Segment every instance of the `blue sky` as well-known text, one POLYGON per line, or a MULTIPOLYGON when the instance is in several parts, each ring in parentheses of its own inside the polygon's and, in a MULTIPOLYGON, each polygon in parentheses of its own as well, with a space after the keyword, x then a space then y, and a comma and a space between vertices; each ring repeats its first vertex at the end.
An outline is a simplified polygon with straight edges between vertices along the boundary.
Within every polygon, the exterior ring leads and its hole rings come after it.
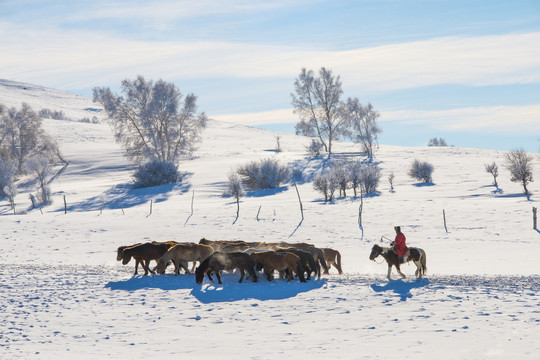
POLYGON ((495 1, 423 0, 400 1, 370 0, 345 1, 291 0, 108 1, 72 1, 0 0, 0 78, 43 85, 88 96, 94 86, 108 86, 117 91, 121 80, 141 74, 148 79, 162 79, 174 83, 185 93, 194 92, 198 97, 199 108, 212 118, 292 133, 296 119, 291 110, 290 97, 295 79, 303 66, 316 71, 323 65, 341 76, 345 97, 358 97, 362 103, 371 102, 381 114, 381 144, 424 146, 431 137, 443 137, 450 145, 508 150, 520 147, 532 152, 540 152, 540 0, 495 1))

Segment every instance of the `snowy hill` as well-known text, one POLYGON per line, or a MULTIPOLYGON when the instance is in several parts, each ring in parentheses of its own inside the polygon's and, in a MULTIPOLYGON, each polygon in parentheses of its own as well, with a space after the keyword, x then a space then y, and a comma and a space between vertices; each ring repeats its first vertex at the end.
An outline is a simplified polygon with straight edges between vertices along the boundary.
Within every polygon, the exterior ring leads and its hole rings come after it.
MULTIPOLYGON (((310 181, 325 165, 327 158, 308 158, 305 152, 306 138, 211 120, 197 152, 179 165, 187 175, 183 184, 136 190, 130 188, 132 168, 104 120, 99 125, 45 118, 44 126, 71 164, 61 169, 51 184, 53 204, 41 210, 31 210, 25 215, 13 215, 6 202, 0 200, 1 253, 0 258, 0 319, 5 326, 0 331, 0 347, 7 358, 115 358, 183 355, 188 358, 271 358, 312 356, 316 358, 433 358, 536 358, 540 347, 534 334, 539 322, 540 288, 537 261, 540 250, 540 233, 532 229, 532 208, 540 195, 540 157, 534 153, 535 181, 528 186, 533 195, 529 201, 504 168, 504 152, 461 148, 416 148, 381 145, 375 156, 384 173, 377 194, 363 198, 363 230, 357 223, 360 199, 349 196, 326 205, 310 181), (190 275, 132 276, 133 264, 122 266, 116 259, 116 247, 153 240, 197 241, 202 237, 228 240, 309 242, 321 247, 332 247, 342 252, 345 275, 332 274, 306 284, 264 281, 237 284, 237 275, 226 275, 223 287, 206 281, 199 287, 190 275), (272 191, 251 192, 240 201, 240 217, 235 223, 236 203, 223 195, 228 173, 248 161, 270 157, 301 170, 304 180, 297 185, 303 203, 305 219, 302 223, 296 191, 291 185, 272 191), (386 265, 368 260, 371 247, 384 236, 393 237, 393 225, 401 225, 409 245, 423 248, 427 253, 428 276, 423 280, 414 280, 414 266, 403 265, 407 279, 386 281, 386 265), (434 164, 434 183, 424 187, 406 175, 414 158, 434 164), (485 172, 484 164, 495 161, 499 166, 499 192, 494 191, 491 175, 485 172), (386 178, 393 172, 395 176, 393 193, 386 178), (277 134, 281 137, 282 152, 275 152, 277 134), (443 209, 446 215, 447 232, 443 223, 443 209)), ((0 80, 0 104, 18 107, 27 101, 34 109, 62 110, 71 119, 103 115, 91 100, 42 87, 0 80)), ((334 158, 362 157, 354 143, 337 143, 334 158)), ((21 189, 16 199, 17 209, 28 209, 30 187, 21 189)))

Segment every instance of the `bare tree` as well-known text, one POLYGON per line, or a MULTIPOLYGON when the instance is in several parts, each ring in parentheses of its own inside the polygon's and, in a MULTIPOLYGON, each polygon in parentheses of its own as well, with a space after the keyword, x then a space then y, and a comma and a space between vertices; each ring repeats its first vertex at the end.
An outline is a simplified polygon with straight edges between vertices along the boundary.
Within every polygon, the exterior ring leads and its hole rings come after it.
POLYGON ((335 181, 330 173, 324 173, 326 174, 321 174, 315 177, 313 184, 315 190, 319 191, 323 194, 325 198, 325 202, 333 201, 334 194, 337 186, 335 181))
POLYGON ((51 204, 51 193, 50 188, 48 185, 48 180, 50 179, 52 171, 52 167, 49 159, 40 155, 38 155, 31 158, 27 161, 25 165, 29 173, 32 173, 36 175, 38 187, 38 198, 42 204, 51 204))
POLYGON ((21 109, 11 108, 8 110, 3 109, 0 113, 0 157, 14 164, 16 168, 16 174, 23 172, 26 160, 33 156, 40 155, 47 157, 52 161, 54 157, 59 151, 55 142, 46 134, 42 128, 42 121, 27 103, 22 103, 21 109))
POLYGON ((439 138, 435 137, 431 139, 430 139, 427 146, 430 147, 447 147, 448 145, 445 139, 444 139, 440 137, 439 138))
POLYGON ((533 181, 533 173, 532 162, 533 158, 530 156, 522 149, 515 149, 510 152, 505 154, 506 162, 507 160, 506 167, 511 173, 511 182, 520 182, 522 185, 527 196, 530 194, 527 188, 527 184, 533 181))
POLYGON ((374 149, 374 145, 378 143, 378 137, 382 130, 377 123, 380 113, 376 111, 371 103, 364 105, 360 103, 358 98, 348 98, 346 105, 344 109, 346 117, 352 130, 351 136, 354 141, 361 144, 362 150, 371 160, 373 157, 374 149))
POLYGON ((343 116, 341 98, 342 92, 342 84, 339 76, 334 76, 331 70, 322 67, 319 71, 319 77, 315 76, 313 71, 303 68, 300 74, 294 84, 294 93, 291 93, 292 103, 294 109, 294 113, 299 116, 300 121, 296 126, 296 133, 301 135, 317 137, 323 145, 326 152, 331 153, 333 141, 338 139, 342 136, 348 134, 347 124, 343 116))
POLYGON ((390 186, 390 192, 394 192, 394 185, 393 187, 395 176, 393 172, 391 172, 388 177, 388 179, 390 186))
POLYGON ((236 218, 238 219, 239 215, 239 205, 240 197, 244 196, 245 195, 245 191, 240 177, 238 174, 233 172, 229 175, 228 180, 228 187, 225 193, 227 195, 235 197, 237 205, 237 214, 236 218))
POLYGON ((7 197, 13 207, 14 198, 17 192, 17 187, 15 184, 16 167, 7 159, 0 158, 0 197, 7 197))
POLYGON ((97 87, 93 89, 93 99, 103 106, 114 129, 116 140, 124 146, 128 156, 139 164, 143 161, 156 160, 176 163, 180 156, 192 154, 200 138, 200 132, 206 127, 207 118, 204 113, 197 114, 196 96, 192 94, 184 96, 173 84, 160 80, 156 82, 146 80, 141 75, 134 80, 123 80, 121 86, 124 97, 113 94, 109 88, 101 88, 97 87))
POLYGON ((498 174, 498 167, 494 161, 493 163, 489 164, 485 164, 485 168, 486 172, 491 174, 493 177, 494 181, 493 185, 497 188, 498 188, 497 178, 498 174))

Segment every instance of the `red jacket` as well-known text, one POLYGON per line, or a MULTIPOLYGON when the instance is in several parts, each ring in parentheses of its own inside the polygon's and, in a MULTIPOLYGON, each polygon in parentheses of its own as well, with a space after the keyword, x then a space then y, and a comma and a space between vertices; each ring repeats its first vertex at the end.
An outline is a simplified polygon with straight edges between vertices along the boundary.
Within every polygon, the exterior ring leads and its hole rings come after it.
POLYGON ((408 251, 408 247, 406 245, 406 238, 404 234, 402 233, 398 233, 400 234, 397 234, 393 243, 396 252, 399 257, 403 257, 407 252, 408 251))

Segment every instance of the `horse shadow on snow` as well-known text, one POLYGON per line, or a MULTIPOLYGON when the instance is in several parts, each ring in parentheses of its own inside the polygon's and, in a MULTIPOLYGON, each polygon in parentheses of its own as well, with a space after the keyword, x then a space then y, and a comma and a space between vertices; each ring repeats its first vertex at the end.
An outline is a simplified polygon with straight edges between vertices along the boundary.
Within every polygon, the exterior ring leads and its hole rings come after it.
POLYGON ((424 278, 425 279, 418 279, 410 281, 405 280, 401 279, 395 280, 388 280, 388 282, 383 285, 371 284, 371 289, 377 293, 382 293, 391 292, 399 296, 401 301, 405 301, 410 298, 412 298, 411 290, 416 288, 420 288, 425 287, 429 285, 429 280, 424 278))
POLYGON ((126 280, 114 281, 108 282, 104 287, 116 291, 125 291, 132 292, 145 289, 178 290, 183 290, 191 289, 190 294, 203 303, 230 302, 253 299, 262 301, 267 300, 280 300, 295 297, 296 295, 323 287, 326 283, 326 279, 316 280, 311 280, 306 283, 300 283, 296 279, 289 282, 283 279, 275 279, 271 282, 266 281, 263 277, 260 277, 258 282, 254 283, 249 279, 244 279, 243 283, 238 283, 239 278, 237 274, 222 274, 222 280, 223 284, 218 284, 216 278, 214 284, 205 278, 203 284, 196 284, 195 279, 193 275, 182 275, 176 276, 172 274, 165 274, 167 275, 134 276, 126 280))

